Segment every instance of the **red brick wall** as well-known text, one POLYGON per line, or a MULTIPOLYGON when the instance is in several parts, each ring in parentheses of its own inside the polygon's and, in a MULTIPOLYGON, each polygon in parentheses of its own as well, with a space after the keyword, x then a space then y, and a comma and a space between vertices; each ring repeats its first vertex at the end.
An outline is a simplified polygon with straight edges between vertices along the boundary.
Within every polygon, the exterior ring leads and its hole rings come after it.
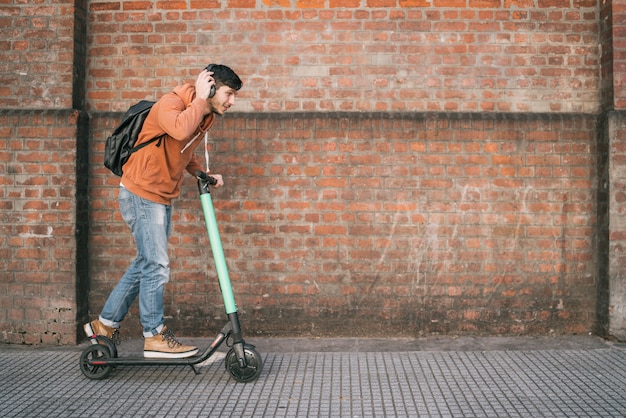
POLYGON ((72 87, 74 68, 74 1, 50 1, 32 2, 2 2, 0 17, 0 108, 37 109, 68 109, 72 107, 72 87))
MULTIPOLYGON (((193 80, 199 68, 209 62, 225 62, 242 75, 245 84, 235 109, 248 113, 226 116, 224 127, 214 129, 214 167, 228 176, 229 186, 215 195, 239 303, 252 329, 259 333, 382 334, 390 330, 410 335, 434 332, 578 332, 592 329, 595 312, 593 225, 595 221, 594 120, 577 112, 592 113, 600 110, 597 2, 560 3, 410 2, 266 2, 232 1, 226 2, 90 2, 88 105, 92 112, 123 111, 136 99, 153 98, 183 81, 193 80), (392 115, 347 113, 298 114, 308 112, 384 111, 392 115), (477 117, 482 112, 504 112, 502 116, 477 117)), ((172 241, 172 277, 169 300, 175 326, 193 334, 204 316, 221 316, 215 283, 204 284, 208 252, 198 250, 198 242, 206 245, 193 181, 187 181, 185 197, 177 204, 177 224, 172 241)), ((92 191, 92 311, 97 312, 108 292, 127 266, 134 249, 115 209, 116 181, 95 168, 92 191)), ((96 167, 105 133, 95 126, 92 165, 96 167)))
MULTIPOLYGON (((46 0, 5 4, 0 15, 0 193, 4 201, 0 255, 0 331, 4 342, 72 343, 82 320, 96 313, 134 254, 133 242, 117 212, 116 179, 102 168, 102 143, 128 105, 141 98, 155 98, 181 82, 194 79, 198 70, 210 61, 230 64, 246 82, 235 109, 212 132, 212 166, 226 175, 228 186, 214 194, 231 274, 247 333, 254 335, 417 335, 433 333, 565 333, 590 331, 597 325, 598 283, 605 283, 598 256, 610 246, 598 236, 596 213, 602 208, 596 144, 596 118, 600 110, 621 109, 621 23, 606 25, 604 19, 622 11, 622 3, 575 2, 393 1, 117 1, 64 2, 46 0), (90 133, 83 111, 91 112, 90 133)), ((193 181, 189 178, 176 208, 175 227, 171 243, 172 277, 167 296, 169 321, 181 335, 196 335, 219 326, 223 311, 212 276, 212 266, 193 181)), ((606 159, 611 176, 610 204, 620 203, 620 158, 606 159)), ((140 335, 135 311, 124 328, 129 335, 140 335)), ((618 263, 611 262, 610 277, 623 277, 618 263)), ((619 260, 619 242, 615 241, 610 260, 619 260)), ((613 241, 621 238, 615 215, 613 241)))
POLYGON ((76 143, 78 111, 32 111, 24 112, 0 111, 0 169, 1 173, 0 201, 1 227, 0 242, 0 334, 3 342, 35 344, 74 343, 76 334, 76 265, 77 261, 76 242, 76 165, 77 147, 76 143))
POLYGON ((77 284, 85 278, 80 269, 84 267, 85 254, 80 244, 86 244, 86 206, 80 191, 89 184, 86 175, 77 183, 77 177, 85 165, 80 163, 87 141, 85 115, 78 110, 81 100, 76 100, 81 69, 76 67, 82 53, 84 67, 85 56, 79 47, 87 44, 75 30, 80 1, 43 1, 35 2, 5 1, 0 8, 0 202, 0 338, 1 342, 36 344, 70 344, 76 342, 77 294, 77 284))
MULTIPOLYGON (((227 186, 213 194, 236 297, 248 333, 266 335, 396 335, 413 336, 434 333, 518 334, 574 333, 590 331, 595 317, 594 237, 595 215, 595 117, 582 115, 558 116, 519 115, 515 118, 464 114, 401 115, 320 113, 297 115, 262 114, 228 115, 211 131, 212 169, 225 175, 227 186)), ((194 180, 188 177, 180 200, 175 203, 174 229, 171 244, 172 274, 167 293, 169 322, 184 334, 197 335, 219 330, 223 313, 194 180)), ((94 183, 92 189, 92 310, 97 313, 107 294, 133 258, 134 251, 129 234, 116 209, 114 179, 95 164, 100 156, 94 153, 94 183)), ((135 311, 126 332, 140 334, 135 311)), ((100 149, 104 133, 98 124, 94 138, 100 149)))
POLYGON ((626 109, 626 86, 624 82, 624 69, 626 65, 626 49, 624 42, 626 35, 621 24, 626 16, 626 1, 622 0, 612 1, 603 7, 603 15, 608 16, 608 21, 604 26, 610 28, 612 39, 610 53, 612 60, 611 64, 613 84, 613 104, 615 109, 621 110, 626 109))
POLYGON ((220 62, 230 65, 243 76, 245 83, 237 108, 242 111, 286 112, 317 111, 392 111, 517 112, 598 112, 599 61, 598 34, 599 10, 597 1, 508 1, 502 2, 439 0, 428 2, 421 0, 347 0, 256 1, 232 0, 228 1, 93 1, 89 3, 88 103, 91 109, 101 111, 123 111, 132 100, 156 96, 185 80, 194 79, 198 70, 210 62, 220 62))

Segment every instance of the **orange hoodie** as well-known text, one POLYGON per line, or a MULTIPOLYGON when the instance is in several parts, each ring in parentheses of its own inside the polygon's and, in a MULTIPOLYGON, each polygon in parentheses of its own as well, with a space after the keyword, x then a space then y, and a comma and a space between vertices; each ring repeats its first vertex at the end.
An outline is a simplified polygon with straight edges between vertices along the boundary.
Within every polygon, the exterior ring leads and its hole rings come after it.
POLYGON ((196 170, 205 170, 194 156, 194 150, 203 141, 205 132, 213 125, 214 113, 204 116, 203 112, 206 107, 206 101, 196 97, 195 88, 192 84, 184 84, 165 95, 152 107, 144 123, 136 144, 140 144, 163 134, 161 140, 147 146, 132 154, 124 165, 121 183, 130 191, 138 196, 157 203, 170 205, 173 199, 179 196, 185 170, 194 175, 196 170))

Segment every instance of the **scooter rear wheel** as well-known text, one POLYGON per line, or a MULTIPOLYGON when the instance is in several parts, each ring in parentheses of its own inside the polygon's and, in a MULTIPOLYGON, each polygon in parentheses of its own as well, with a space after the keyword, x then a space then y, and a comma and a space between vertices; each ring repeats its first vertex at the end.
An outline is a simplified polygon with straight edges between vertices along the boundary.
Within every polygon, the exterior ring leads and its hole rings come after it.
POLYGON ((111 354, 107 346, 99 344, 91 345, 84 349, 80 357, 80 368, 82 373, 88 378, 94 380, 101 380, 106 378, 111 374, 113 367, 111 366, 95 364, 90 364, 90 362, 101 360, 105 360, 111 358, 111 354))
POLYGON ((235 351, 231 348, 227 354, 225 360, 227 369, 235 380, 246 383, 254 380, 258 378, 263 368, 263 364, 261 356, 255 348, 252 345, 244 344, 244 354, 247 365, 244 369, 240 366, 235 351))

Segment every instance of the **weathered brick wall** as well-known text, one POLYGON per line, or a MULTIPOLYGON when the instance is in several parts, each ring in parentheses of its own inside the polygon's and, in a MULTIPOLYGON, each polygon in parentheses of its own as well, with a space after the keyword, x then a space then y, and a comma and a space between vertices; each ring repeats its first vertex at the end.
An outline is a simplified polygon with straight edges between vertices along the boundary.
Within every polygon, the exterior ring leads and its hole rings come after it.
MULTIPOLYGON (((625 303, 612 287, 613 306, 609 304, 609 284, 623 276, 619 258, 621 159, 607 156, 619 140, 620 118, 601 118, 597 135, 596 118, 601 111, 622 108, 620 18, 624 1, 531 2, 330 0, 120 1, 46 1, 3 4, 0 15, 0 120, 0 192, 3 198, 0 283, 0 319, 3 342, 72 343, 82 320, 97 313, 134 254, 133 242, 117 211, 117 180, 101 166, 104 139, 132 101, 158 97, 183 81, 194 80, 198 70, 210 61, 229 64, 246 82, 234 110, 212 130, 211 152, 214 169, 226 175, 228 186, 214 194, 231 273, 247 333, 271 335, 419 335, 433 333, 582 333, 618 320, 625 303), (41 231, 43 224, 52 226, 52 238, 41 231), (604 178, 617 183, 603 189, 604 178)), ((171 243, 172 275, 166 301, 173 328, 182 335, 198 335, 218 327, 223 316, 193 179, 187 179, 181 199, 175 203, 175 228, 171 243)), ((140 335, 134 310, 124 331, 140 335)))
POLYGON ((0 338, 1 342, 36 344, 70 344, 76 341, 76 320, 78 310, 77 283, 85 279, 87 218, 85 192, 88 180, 84 172, 87 137, 87 115, 80 112, 80 104, 84 102, 84 87, 80 98, 81 69, 80 60, 85 61, 85 38, 76 22, 85 22, 81 1, 43 1, 32 2, 4 2, 0 8, 0 199, 1 203, 0 238, 0 338))
MULTIPOLYGON (((530 115, 372 114, 319 113, 298 115, 244 114, 226 116, 212 131, 210 148, 213 171, 225 174, 227 187, 215 191, 213 196, 237 299, 248 333, 271 335, 395 335, 414 336, 435 333, 516 334, 577 333, 591 331, 595 317, 595 118, 589 115, 553 116, 530 115)), ((195 184, 190 176, 185 183, 181 199, 175 203, 174 229, 171 242, 172 276, 167 288, 169 323, 183 334, 198 335, 220 330, 223 312, 195 184)), ((127 228, 116 211, 114 179, 94 163, 102 156, 94 153, 92 200, 92 308, 96 312, 135 254, 127 228)), ((125 332, 140 334, 135 311, 125 332)), ((100 148, 106 129, 97 126, 94 149, 100 148)))
MULTIPOLYGON (((594 251, 595 193, 595 124, 591 114, 600 110, 597 2, 557 3, 414 2, 324 1, 271 2, 233 1, 227 2, 90 2, 88 105, 94 116, 93 146, 91 310, 97 313, 110 289, 124 271, 134 250, 129 235, 115 210, 116 180, 99 167, 102 145, 112 114, 98 112, 123 111, 135 100, 156 97, 183 81, 193 81, 199 68, 209 62, 225 62, 241 74, 245 83, 235 109, 214 132, 213 167, 228 176, 229 186, 215 195, 239 303, 252 329, 260 333, 288 333, 381 335, 390 330, 409 335, 436 332, 534 333, 588 331, 595 325, 594 251)), ((176 328, 192 335, 205 322, 216 328, 222 310, 215 282, 204 283, 209 252, 198 249, 198 242, 206 246, 193 180, 187 180, 185 196, 179 201, 172 247, 172 274, 168 304, 176 328)))
POLYGON ((598 1, 567 1, 541 0, 537 1, 379 0, 230 0, 220 1, 90 1, 88 99, 91 110, 122 111, 134 100, 156 96, 185 80, 194 79, 198 69, 213 61, 230 65, 243 76, 245 85, 236 108, 241 111, 287 112, 316 111, 337 111, 574 112, 590 113, 599 111, 599 94, 598 1))
POLYGON ((77 208, 76 187, 77 126, 79 114, 72 111, 0 111, 0 199, 1 203, 0 266, 0 337, 3 342, 35 344, 75 343, 76 331, 76 212, 77 208))
POLYGON ((0 66, 0 107, 18 109, 72 109, 72 86, 74 70, 74 46, 75 10, 73 1, 54 1, 46 0, 34 2, 3 2, 0 12, 0 52, 2 60, 0 66))

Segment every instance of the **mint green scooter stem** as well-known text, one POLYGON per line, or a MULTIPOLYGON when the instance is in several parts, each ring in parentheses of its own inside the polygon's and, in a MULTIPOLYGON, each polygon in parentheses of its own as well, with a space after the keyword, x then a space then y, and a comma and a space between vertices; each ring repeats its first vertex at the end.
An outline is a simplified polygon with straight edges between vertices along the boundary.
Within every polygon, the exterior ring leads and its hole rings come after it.
POLYGON ((218 228, 212 199, 207 185, 204 187, 200 186, 200 198, 203 210, 208 234, 213 255, 225 308, 227 314, 237 313, 237 309, 228 270, 225 259, 224 253, 218 228))
POLYGON ((220 237, 211 196, 210 195, 209 186, 218 183, 214 178, 201 171, 195 173, 198 180, 198 186, 208 234, 214 258, 220 286, 225 308, 229 321, 233 343, 232 348, 238 366, 233 366, 238 370, 244 370, 248 373, 248 360, 245 354, 245 343, 243 339, 236 306, 220 237))

